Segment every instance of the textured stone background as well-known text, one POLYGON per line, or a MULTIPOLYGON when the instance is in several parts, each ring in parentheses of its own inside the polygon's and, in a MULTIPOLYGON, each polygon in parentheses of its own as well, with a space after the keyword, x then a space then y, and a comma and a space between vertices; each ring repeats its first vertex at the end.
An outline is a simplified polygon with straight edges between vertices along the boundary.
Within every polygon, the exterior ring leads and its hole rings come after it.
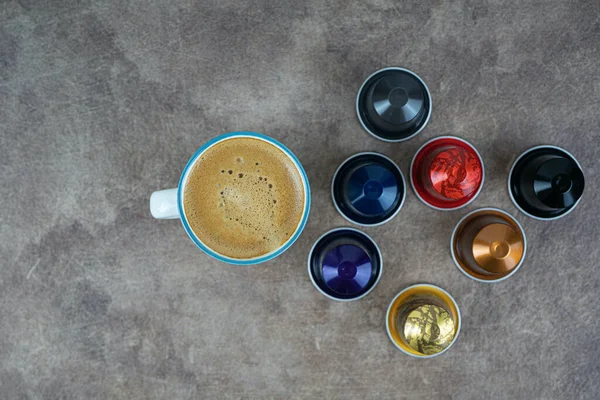
POLYGON ((393 399, 431 398, 508 399, 597 398, 600 382, 598 236, 600 105, 600 4, 597 0, 579 1, 464 0, 446 1, 341 0, 71 1, 0 0, 0 397, 4 399, 356 398, 393 399), (289 146, 304 163, 313 187, 314 205, 308 226, 296 245, 276 261, 250 268, 236 268, 215 262, 196 249, 177 221, 154 221, 147 211, 151 191, 174 186, 187 159, 204 142, 219 133, 248 129, 269 134, 289 146), (423 206, 410 191, 401 214, 384 226, 366 230, 382 248, 385 264, 383 279, 374 291, 362 301, 346 304, 329 301, 313 288, 306 273, 306 255, 314 240, 326 230, 347 224, 335 211, 329 196, 330 178, 340 161, 360 150, 382 151, 398 162, 406 175, 413 152, 428 139, 448 133, 469 139, 481 151, 488 172, 483 192, 468 209, 450 213, 435 212, 423 206), (589 180, 580 206, 566 218, 551 222, 538 222, 517 212, 506 193, 506 178, 511 163, 524 149, 543 143, 562 145, 578 157, 589 180), (448 249, 450 232, 462 214, 485 205, 506 209, 522 223, 530 240, 526 263, 516 275, 497 285, 480 284, 464 277, 452 263, 448 249), (431 89, 434 105, 432 120, 422 135, 400 145, 377 141, 361 129, 354 112, 355 93, 366 76, 384 66, 403 66, 420 73, 431 89), (390 300, 400 289, 417 282, 437 283, 455 295, 464 316, 462 333, 452 350, 433 360, 413 360, 396 350, 385 335, 384 314, 390 300))

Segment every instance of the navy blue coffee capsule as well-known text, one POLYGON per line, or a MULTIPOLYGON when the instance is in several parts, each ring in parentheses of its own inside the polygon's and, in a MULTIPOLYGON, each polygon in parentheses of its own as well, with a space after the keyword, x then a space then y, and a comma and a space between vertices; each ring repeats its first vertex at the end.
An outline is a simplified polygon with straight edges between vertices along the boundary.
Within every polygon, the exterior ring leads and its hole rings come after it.
POLYGON ((360 123, 366 131, 378 139, 389 142, 398 142, 410 139, 423 130, 430 118, 432 110, 431 96, 428 88, 424 81, 415 73, 404 68, 390 67, 377 71, 367 78, 359 90, 356 101, 356 110, 360 123))
POLYGON ((315 288, 325 296, 333 300, 342 301, 358 300, 371 292, 380 280, 383 266, 381 252, 373 240, 367 234, 352 228, 338 228, 330 231, 321 236, 312 247, 308 259, 308 273, 315 288))
POLYGON ((349 221, 358 225, 367 226, 375 226, 383 224, 393 218, 402 208, 406 195, 406 183, 401 170, 391 159, 379 153, 363 152, 354 155, 345 160, 337 169, 332 179, 332 197, 334 205, 340 214, 349 221))
POLYGON ((573 210, 581 199, 585 185, 585 180, 581 166, 574 156, 567 151, 559 147, 548 145, 534 147, 524 152, 514 163, 509 173, 508 188, 511 199, 517 208, 525 214, 533 218, 541 220, 553 220, 564 216, 573 210))

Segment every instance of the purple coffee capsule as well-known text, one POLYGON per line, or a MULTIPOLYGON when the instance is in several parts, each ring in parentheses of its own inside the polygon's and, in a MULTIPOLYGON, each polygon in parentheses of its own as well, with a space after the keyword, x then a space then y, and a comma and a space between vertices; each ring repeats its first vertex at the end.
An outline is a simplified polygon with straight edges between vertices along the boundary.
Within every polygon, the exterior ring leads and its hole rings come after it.
POLYGON ((308 270, 311 281, 322 294, 331 299, 339 301, 350 301, 359 299, 371 292, 380 279, 382 270, 382 259, 380 250, 372 239, 364 233, 352 228, 339 228, 327 232, 318 239, 309 253, 308 264, 308 270))

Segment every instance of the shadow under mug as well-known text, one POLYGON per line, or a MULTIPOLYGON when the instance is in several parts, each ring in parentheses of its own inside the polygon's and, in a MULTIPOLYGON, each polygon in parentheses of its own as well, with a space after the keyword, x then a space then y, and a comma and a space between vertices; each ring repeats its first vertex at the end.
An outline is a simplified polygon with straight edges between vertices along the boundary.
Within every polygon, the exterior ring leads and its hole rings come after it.
POLYGON ((186 232, 192 241, 205 253, 220 261, 236 265, 253 265, 270 260, 280 255, 292 245, 300 235, 306 224, 310 209, 310 188, 307 176, 299 160, 289 149, 279 142, 263 134, 252 132, 234 132, 221 135, 212 139, 198 149, 188 162, 183 171, 177 188, 169 189, 153 192, 150 198, 150 210, 153 217, 157 219, 180 219, 186 232), (191 229, 184 211, 183 194, 190 172, 195 164, 205 152, 217 143, 237 138, 252 138, 264 141, 276 147, 289 157, 301 177, 304 193, 304 202, 302 216, 296 229, 289 239, 276 249, 266 254, 257 257, 245 259, 232 258, 219 253, 208 247, 191 229))

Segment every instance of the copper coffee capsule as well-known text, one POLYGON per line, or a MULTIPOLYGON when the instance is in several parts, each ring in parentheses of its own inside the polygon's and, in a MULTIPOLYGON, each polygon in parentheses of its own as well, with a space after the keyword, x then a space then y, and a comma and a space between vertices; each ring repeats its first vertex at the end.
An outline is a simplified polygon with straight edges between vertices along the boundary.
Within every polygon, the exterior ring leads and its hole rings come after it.
POLYGON ((504 211, 496 208, 483 208, 470 213, 461 219, 455 228, 451 238, 451 254, 456 265, 464 274, 473 279, 482 282, 496 282, 507 278, 516 272, 523 262, 526 252, 526 237, 523 229, 516 219, 504 211))
POLYGON ((396 347, 407 355, 418 358, 430 358, 441 354, 448 350, 456 341, 461 327, 461 315, 457 303, 449 293, 437 286, 426 284, 417 284, 402 290, 391 302, 386 315, 386 327, 389 338, 396 347))

